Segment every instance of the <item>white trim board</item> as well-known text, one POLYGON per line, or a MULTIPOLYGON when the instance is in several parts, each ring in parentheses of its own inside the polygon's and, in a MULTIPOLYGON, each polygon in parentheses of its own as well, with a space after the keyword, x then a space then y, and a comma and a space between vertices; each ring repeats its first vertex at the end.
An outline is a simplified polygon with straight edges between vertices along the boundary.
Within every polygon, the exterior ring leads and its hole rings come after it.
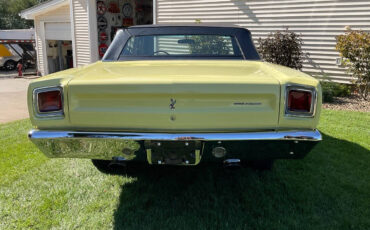
POLYGON ((98 32, 97 25, 96 6, 96 1, 94 0, 88 0, 87 5, 88 9, 88 17, 89 21, 88 24, 89 28, 90 44, 90 52, 91 56, 90 57, 90 61, 91 63, 95 62, 99 60, 98 47, 98 32))
POLYGON ((76 49, 76 39, 75 32, 74 19, 74 15, 73 0, 69 0, 70 8, 70 18, 71 24, 72 46, 73 63, 73 67, 75 67, 77 66, 76 49))
POLYGON ((69 1, 67 0, 52 0, 40 4, 22 11, 19 14, 20 17, 28 20, 32 19, 34 20, 37 15, 45 13, 49 11, 51 11, 64 5, 69 5, 69 1))

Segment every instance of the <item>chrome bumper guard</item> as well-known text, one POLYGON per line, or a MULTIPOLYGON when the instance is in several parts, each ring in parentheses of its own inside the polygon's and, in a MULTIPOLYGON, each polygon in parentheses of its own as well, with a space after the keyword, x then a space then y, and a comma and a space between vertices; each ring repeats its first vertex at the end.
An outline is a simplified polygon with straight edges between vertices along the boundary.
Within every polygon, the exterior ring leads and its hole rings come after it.
POLYGON ((144 157, 151 163, 151 150, 154 142, 157 147, 162 142, 167 143, 172 142, 183 143, 187 145, 194 143, 198 143, 193 150, 197 153, 194 164, 198 164, 200 160, 201 151, 203 147, 199 143, 210 143, 256 141, 288 141, 296 143, 301 142, 315 142, 323 140, 319 130, 305 131, 282 131, 260 132, 228 133, 141 133, 119 132, 88 132, 66 131, 53 131, 31 130, 28 135, 30 140, 41 149, 44 154, 49 157, 72 158, 111 159, 117 157, 123 158, 127 160, 137 159, 138 152, 145 149, 147 156, 144 157))

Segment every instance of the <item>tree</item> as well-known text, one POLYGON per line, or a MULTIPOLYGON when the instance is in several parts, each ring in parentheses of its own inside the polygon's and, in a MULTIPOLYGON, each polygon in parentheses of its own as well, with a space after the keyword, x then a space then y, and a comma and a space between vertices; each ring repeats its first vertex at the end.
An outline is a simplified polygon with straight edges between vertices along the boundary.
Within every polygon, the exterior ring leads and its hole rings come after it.
POLYGON ((22 19, 19 15, 19 13, 23 10, 31 7, 44 1, 46 0, 0 0, 0 29, 24 29, 33 27, 33 22, 32 20, 28 20, 22 19))
POLYGON ((368 93, 370 85, 370 32, 352 30, 348 29, 345 35, 339 35, 337 38, 337 43, 336 48, 344 59, 344 64, 349 67, 349 72, 351 72, 356 79, 355 82, 360 95, 366 100, 368 96, 368 93))

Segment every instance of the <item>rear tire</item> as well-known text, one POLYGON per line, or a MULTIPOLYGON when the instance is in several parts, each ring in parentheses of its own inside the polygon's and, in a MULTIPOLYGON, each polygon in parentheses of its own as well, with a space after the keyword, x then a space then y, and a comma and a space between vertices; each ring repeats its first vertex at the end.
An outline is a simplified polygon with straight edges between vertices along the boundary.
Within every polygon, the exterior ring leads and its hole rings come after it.
POLYGON ((5 62, 4 67, 5 69, 11 71, 9 70, 13 70, 15 69, 17 64, 16 62, 12 60, 9 60, 5 62))

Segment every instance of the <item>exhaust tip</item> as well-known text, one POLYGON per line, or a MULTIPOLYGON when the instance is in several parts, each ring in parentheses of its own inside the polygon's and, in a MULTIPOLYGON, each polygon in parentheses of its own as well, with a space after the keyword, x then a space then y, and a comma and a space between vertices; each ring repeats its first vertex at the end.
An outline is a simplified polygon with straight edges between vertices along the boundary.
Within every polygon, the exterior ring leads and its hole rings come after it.
POLYGON ((111 168, 118 168, 122 167, 120 168, 126 167, 126 159, 122 157, 114 157, 112 161, 110 162, 108 166, 111 168))
POLYGON ((223 163, 225 168, 232 169, 240 168, 241 166, 241 160, 239 159, 225 159, 223 163))

